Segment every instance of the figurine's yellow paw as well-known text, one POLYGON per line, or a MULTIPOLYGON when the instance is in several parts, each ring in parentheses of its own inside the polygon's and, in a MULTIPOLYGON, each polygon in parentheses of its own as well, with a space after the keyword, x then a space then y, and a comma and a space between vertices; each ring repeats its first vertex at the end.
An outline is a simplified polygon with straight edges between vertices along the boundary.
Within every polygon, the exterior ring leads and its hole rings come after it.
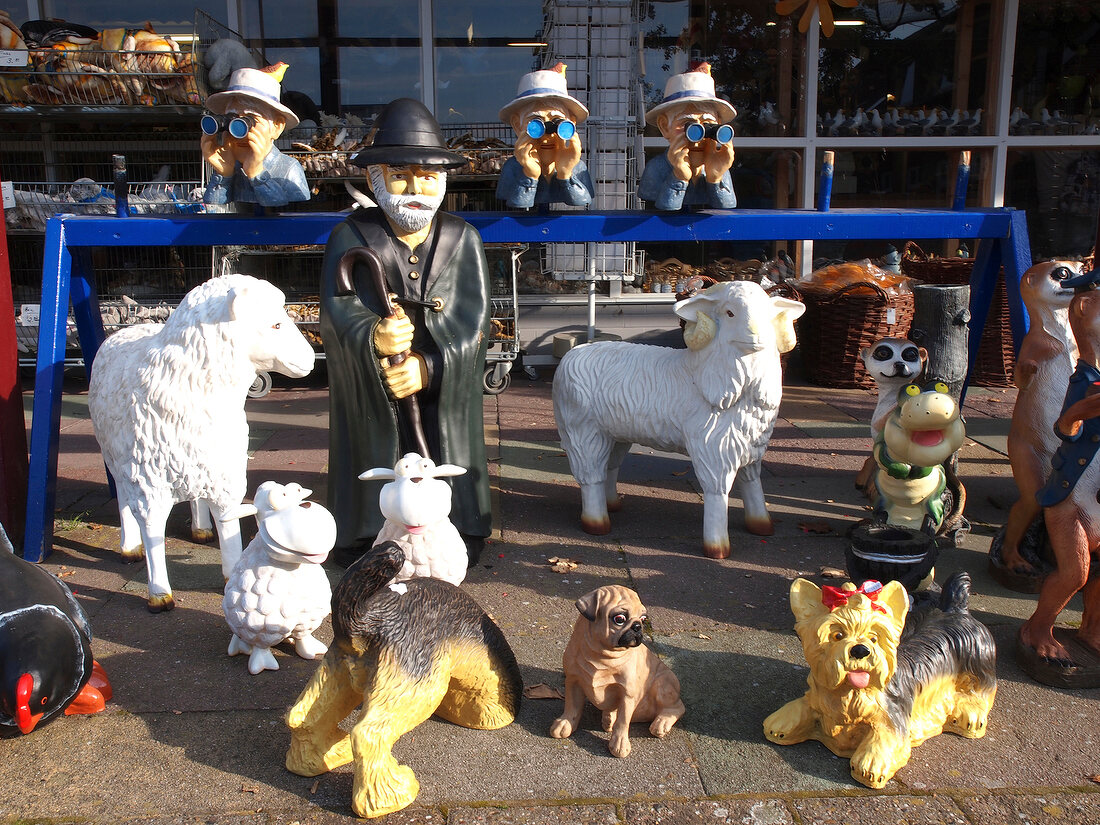
POLYGON ((358 780, 352 794, 352 809, 356 815, 365 818, 377 818, 403 809, 414 801, 419 791, 419 783, 412 769, 403 765, 398 765, 390 771, 380 772, 373 787, 358 787, 358 780))
POLYGON ((560 717, 552 723, 550 730, 550 737, 561 739, 567 738, 573 733, 573 726, 569 719, 560 717))
POLYGON ((801 724, 803 714, 801 699, 791 702, 769 715, 764 722, 764 732, 767 739, 778 744, 794 744, 805 741, 806 736, 796 732, 801 724))
POLYGON ((956 716, 947 720, 944 728, 959 735, 969 738, 981 738, 986 733, 988 712, 985 708, 969 707, 964 705, 956 708, 956 716))
POLYGON ((147 601, 147 608, 150 613, 157 613, 171 611, 175 606, 174 598, 171 592, 163 594, 150 595, 147 601))
POLYGON ((214 540, 216 534, 213 529, 191 527, 191 533, 192 541, 195 543, 208 543, 214 540))
POLYGON ((879 789, 885 786, 894 774, 893 761, 880 751, 868 750, 856 754, 851 761, 851 774, 856 780, 869 787, 879 789))

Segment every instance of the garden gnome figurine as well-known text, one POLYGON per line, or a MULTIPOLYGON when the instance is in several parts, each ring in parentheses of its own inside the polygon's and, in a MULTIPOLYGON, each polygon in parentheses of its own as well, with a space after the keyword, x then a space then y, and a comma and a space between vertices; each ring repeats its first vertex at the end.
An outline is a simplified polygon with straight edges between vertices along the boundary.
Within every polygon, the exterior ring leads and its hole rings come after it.
POLYGON ((501 121, 511 125, 517 137, 513 157, 508 159, 501 170, 496 195, 516 209, 552 203, 563 203, 574 206, 584 206, 591 203, 595 191, 585 162, 580 159, 582 147, 577 127, 588 117, 588 109, 568 93, 565 75, 566 64, 560 62, 551 69, 532 72, 521 77, 516 98, 501 109, 499 115, 501 121))
POLYGON ((704 62, 692 70, 672 77, 667 81, 663 101, 646 113, 646 123, 658 128, 670 145, 666 153, 647 162, 639 183, 638 196, 661 210, 678 210, 684 207, 697 207, 731 209, 737 205, 730 172, 734 160, 733 129, 729 124, 737 114, 734 106, 715 96, 715 86, 708 64, 704 62))
POLYGON ((309 200, 310 192, 303 168, 295 159, 284 155, 273 144, 286 128, 293 129, 299 122, 294 113, 280 101, 280 83, 288 64, 280 63, 263 69, 241 68, 232 73, 227 90, 209 96, 204 104, 209 111, 202 119, 201 152, 213 170, 203 197, 204 204, 218 205, 233 202, 255 203, 267 207, 283 206, 288 203, 309 200))
POLYGON ((358 481, 365 468, 394 467, 402 455, 419 450, 405 400, 415 399, 430 460, 466 468, 467 472, 450 480, 453 494, 452 519, 465 540, 472 561, 491 528, 490 492, 484 438, 482 386, 470 378, 484 370, 489 328, 490 285, 484 249, 478 232, 463 220, 438 210, 446 192, 446 170, 464 166, 466 158, 446 148, 436 120, 421 102, 404 97, 387 104, 376 118, 372 144, 355 155, 351 162, 367 168, 372 196, 380 207, 359 209, 334 228, 326 246, 320 293, 320 322, 330 380, 329 476, 328 505, 338 525, 334 560, 347 564, 371 547, 384 522, 378 499, 384 480, 358 481), (397 310, 390 314, 370 266, 357 255, 376 254, 385 290, 396 296, 397 310), (352 250, 353 265, 349 267, 344 255, 352 250))

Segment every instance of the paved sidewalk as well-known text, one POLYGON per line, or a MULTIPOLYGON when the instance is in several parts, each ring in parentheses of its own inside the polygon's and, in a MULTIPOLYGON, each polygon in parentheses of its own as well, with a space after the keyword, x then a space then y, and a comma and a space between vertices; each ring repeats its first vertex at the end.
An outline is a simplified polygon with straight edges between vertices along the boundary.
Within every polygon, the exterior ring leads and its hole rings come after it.
MULTIPOLYGON (((412 808, 381 820, 387 823, 750 823, 760 825, 827 823, 963 823, 975 825, 1018 823, 1100 824, 1100 691, 1060 691, 1034 684, 1013 663, 1013 638, 1035 599, 998 588, 985 572, 988 543, 1016 494, 1004 450, 1013 391, 972 389, 966 410, 969 440, 960 460, 973 530, 961 547, 941 552, 938 579, 959 568, 974 576, 973 612, 990 627, 998 643, 1000 686, 986 738, 974 741, 944 734, 915 749, 911 761, 883 791, 871 791, 850 779, 847 763, 816 742, 777 748, 761 735, 764 716, 804 691, 806 670, 786 597, 792 578, 843 567, 844 530, 866 510, 851 480, 871 448, 866 424, 875 403, 871 393, 789 385, 766 462, 765 491, 778 528, 768 540, 750 536, 741 529, 740 502, 731 500, 732 558, 718 563, 701 557, 702 500, 687 459, 637 448, 621 471, 625 505, 608 537, 590 537, 579 529, 579 495, 558 442, 547 379, 531 382, 518 375, 508 392, 486 401, 496 532, 463 586, 498 621, 517 656, 527 685, 562 686, 561 655, 576 613, 572 601, 595 586, 617 582, 636 588, 649 608, 653 647, 680 677, 687 714, 664 741, 635 726, 630 758, 611 758, 594 712, 569 741, 548 738, 561 700, 526 700, 516 723, 498 732, 471 731, 432 719, 398 741, 394 755, 415 770, 422 789, 412 808), (547 563, 555 555, 575 559, 577 569, 558 575, 547 563)), ((281 824, 350 822, 350 768, 310 780, 282 767, 289 738, 281 717, 315 668, 284 645, 275 653, 281 670, 250 677, 243 657, 226 656, 229 633, 220 611, 222 581, 216 549, 187 542, 186 507, 177 508, 169 525, 169 572, 179 607, 167 615, 146 613, 144 567, 122 563, 117 555, 118 527, 79 381, 69 381, 62 424, 55 551, 44 564, 70 584, 91 618, 95 650, 114 684, 115 700, 98 716, 62 718, 27 737, 0 741, 0 823, 281 824)), ((328 398, 324 388, 286 384, 247 405, 255 450, 250 465, 250 493, 263 480, 298 481, 324 501, 328 398)), ((1078 600, 1062 620, 1080 621, 1078 600)))

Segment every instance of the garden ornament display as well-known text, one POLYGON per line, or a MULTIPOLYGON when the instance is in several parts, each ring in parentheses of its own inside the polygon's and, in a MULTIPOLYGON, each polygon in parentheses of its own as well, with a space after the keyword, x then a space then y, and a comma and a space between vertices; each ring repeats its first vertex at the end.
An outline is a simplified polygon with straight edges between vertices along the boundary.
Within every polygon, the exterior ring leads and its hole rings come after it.
POLYGON ((813 739, 824 743, 835 755, 851 758, 851 776, 864 785, 881 789, 909 760, 912 748, 946 730, 968 738, 983 737, 996 692, 996 650, 991 632, 967 612, 971 582, 967 573, 956 573, 945 582, 939 604, 909 613, 909 598, 902 584, 868 581, 858 589, 852 584, 820 588, 806 579, 797 579, 791 586, 790 601, 809 670, 805 695, 786 704, 764 720, 764 734, 773 744, 790 745, 813 739))
POLYGON ((581 156, 582 144, 578 127, 589 115, 588 109, 568 93, 565 75, 566 65, 560 62, 551 69, 532 72, 521 77, 515 99, 500 110, 499 119, 513 128, 517 138, 513 154, 502 167, 495 195, 515 209, 562 202, 574 206, 585 206, 591 203, 594 193, 591 177, 581 156))
POLYGON ((286 129, 293 129, 299 122, 297 116, 280 101, 280 83, 288 64, 280 63, 263 69, 244 67, 232 72, 227 89, 211 95, 204 101, 208 112, 201 119, 201 152, 212 170, 203 198, 204 203, 216 205, 234 202, 253 203, 267 207, 283 206, 288 203, 309 200, 310 192, 303 169, 296 159, 282 154, 274 143, 286 129))
POLYGON ((226 620, 233 634, 228 649, 228 655, 249 654, 248 669, 252 675, 280 668, 270 648, 286 640, 292 640, 297 654, 304 659, 318 659, 328 648, 313 636, 330 612, 331 590, 326 573, 321 566, 335 542, 336 526, 331 514, 321 505, 306 500, 312 492, 296 483, 284 485, 269 480, 258 487, 253 505, 242 505, 237 514, 257 516, 258 532, 234 568, 225 587, 222 606, 226 620))
POLYGON ((398 544, 386 542, 375 547, 350 566, 334 590, 332 620, 334 640, 320 666, 287 715, 291 738, 285 767, 301 776, 316 776, 353 761, 352 809, 358 817, 378 817, 404 808, 415 799, 420 786, 411 768, 398 764, 390 751, 396 740, 433 714, 464 727, 484 730, 502 728, 514 720, 521 701, 522 683, 517 661, 498 627, 470 596, 450 583, 429 577, 406 581, 406 592, 400 594, 386 586, 406 562, 398 544), (360 703, 363 707, 349 735, 338 726, 360 703))
POLYGON ((357 153, 352 162, 367 168, 378 208, 357 210, 334 228, 327 243, 320 292, 320 322, 330 382, 328 506, 337 521, 338 535, 334 556, 339 561, 353 561, 372 545, 385 520, 379 508, 380 481, 362 483, 357 478, 365 468, 393 467, 408 451, 468 470, 452 480, 454 522, 465 540, 472 561, 491 528, 489 479, 485 451, 481 384, 468 379, 484 370, 490 323, 490 284, 483 246, 476 230, 460 219, 437 210, 446 192, 446 169, 464 166, 466 158, 447 149, 435 119, 421 102, 403 98, 389 103, 376 118, 373 144, 357 153), (373 273, 363 257, 349 268, 342 262, 348 250, 368 246, 381 260, 386 286, 400 309, 391 314, 373 282, 373 273), (393 409, 396 400, 416 396, 428 450, 420 450, 404 418, 393 409))
POLYGON ((708 63, 702 63, 693 70, 670 77, 666 84, 663 100, 645 114, 646 123, 657 128, 670 146, 665 153, 647 161, 639 182, 638 196, 661 210, 678 210, 684 207, 733 208, 737 205, 730 172, 734 160, 733 129, 729 124, 737 114, 734 106, 715 96, 715 86, 708 63))
POLYGON ((284 294, 268 282, 244 275, 234 274, 214 278, 190 290, 165 323, 128 326, 107 338, 93 360, 87 403, 94 430, 115 485, 120 512, 122 556, 133 561, 146 556, 149 586, 148 607, 154 613, 174 607, 165 560, 165 524, 172 507, 178 502, 203 499, 214 517, 220 541, 223 575, 228 578, 242 552, 238 519, 233 514, 245 496, 248 453, 248 424, 243 406, 257 371, 272 371, 296 378, 307 376, 316 361, 313 349, 286 312, 284 294))
POLYGON ((1019 498, 1011 509, 1004 527, 994 538, 989 551, 989 573, 1003 586, 1022 592, 1037 593, 1051 565, 1046 548, 1046 534, 1042 512, 1035 495, 1045 482, 1050 471, 1050 464, 1060 442, 1053 425, 1061 412, 1061 404, 1077 358, 1077 344, 1070 329, 1069 308, 1074 291, 1065 285, 1066 279, 1080 275, 1080 263, 1067 261, 1052 261, 1035 264, 1025 272, 1021 280, 1021 294, 1031 322, 1016 361, 1013 378, 1018 390, 1008 437, 1008 453, 1019 498))
POLYGON ((1100 549, 1100 504, 1097 493, 1100 488, 1100 340, 1100 272, 1095 270, 1063 281, 1064 286, 1076 290, 1069 309, 1070 324, 1079 350, 1079 360, 1069 381, 1061 412, 1053 427, 1061 442, 1052 460, 1052 473, 1036 497, 1043 510, 1055 567, 1043 580, 1034 614, 1021 626, 1017 646, 1017 659, 1022 669, 1038 681, 1059 687, 1100 687, 1100 585, 1092 561, 1100 549), (1054 628, 1054 623, 1072 596, 1080 591, 1083 597, 1083 615, 1079 629, 1054 628))
POLYGON ((633 443, 688 454, 704 494, 703 551, 711 559, 729 556, 728 494, 735 484, 744 503, 746 529, 760 536, 774 532, 760 481, 761 462, 776 419, 782 392, 780 354, 795 347, 793 322, 805 311, 803 303, 769 295, 757 284, 745 281, 720 283, 674 305, 674 312, 687 323, 684 333, 687 350, 621 342, 596 342, 572 349, 562 358, 552 385, 554 412, 565 453, 581 489, 583 529, 598 536, 610 532, 608 512, 621 508, 616 486, 619 467, 633 443))
POLYGON ((66 585, 44 568, 17 557, 5 531, 0 526, 0 732, 28 734, 59 715, 90 714, 103 710, 112 693, 111 686, 102 668, 93 659, 91 648, 91 630, 86 616, 66 585))
POLYGON ((564 653, 565 690, 563 714, 551 725, 550 735, 555 738, 567 738, 578 728, 586 700, 602 712, 602 728, 612 734, 608 746, 612 755, 625 758, 630 752, 629 727, 632 722, 650 722, 649 731, 656 737, 664 737, 685 713, 677 677, 644 643, 644 624, 647 620, 646 610, 635 591, 620 585, 599 587, 574 602, 580 614, 564 653))
MULTIPOLYGON (((860 350, 860 357, 869 375, 874 379, 878 392, 877 403, 870 421, 870 435, 873 443, 881 432, 887 418, 897 405, 898 392, 904 386, 918 379, 924 370, 928 360, 928 351, 908 339, 887 336, 860 350)), ((868 484, 872 482, 876 466, 873 456, 869 457, 857 477, 856 486, 873 496, 873 484, 868 490, 868 484)))
POLYGON ((405 562, 395 579, 398 583, 416 577, 434 577, 459 586, 465 578, 468 562, 465 543, 449 517, 451 509, 451 487, 443 478, 463 475, 466 469, 452 465, 437 465, 430 459, 415 453, 407 453, 392 469, 376 468, 363 473, 358 477, 363 480, 391 479, 381 488, 379 505, 385 520, 374 544, 392 541, 400 546, 405 556, 405 562))

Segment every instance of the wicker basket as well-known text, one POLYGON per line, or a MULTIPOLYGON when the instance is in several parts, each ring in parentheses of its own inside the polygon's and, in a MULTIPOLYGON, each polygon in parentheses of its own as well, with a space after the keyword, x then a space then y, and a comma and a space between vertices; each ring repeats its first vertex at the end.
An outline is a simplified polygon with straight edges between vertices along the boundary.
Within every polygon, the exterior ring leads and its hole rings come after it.
POLYGON ((870 283, 854 283, 832 292, 825 293, 802 290, 800 297, 807 309, 798 323, 798 344, 806 379, 812 383, 823 386, 848 388, 859 387, 871 388, 875 386, 874 379, 867 373, 860 357, 860 351, 884 336, 905 337, 912 323, 914 303, 912 292, 891 296, 878 285, 870 283))
MULTIPOLYGON (((971 385, 990 387, 1012 387, 1015 357, 1003 269, 999 273, 970 382, 971 385)), ((902 261, 902 270, 907 276, 930 284, 969 284, 974 264, 974 259, 949 257, 941 258, 926 255, 916 244, 910 241, 906 245, 902 261)))

